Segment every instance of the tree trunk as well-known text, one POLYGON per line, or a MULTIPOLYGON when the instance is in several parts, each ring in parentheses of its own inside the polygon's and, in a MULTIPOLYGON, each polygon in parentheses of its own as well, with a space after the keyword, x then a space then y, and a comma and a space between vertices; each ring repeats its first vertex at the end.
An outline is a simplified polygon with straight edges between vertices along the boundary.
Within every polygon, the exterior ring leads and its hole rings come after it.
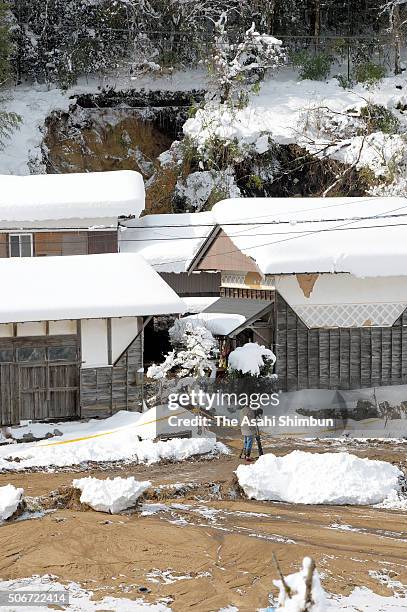
POLYGON ((320 0, 315 0, 315 11, 314 26, 315 46, 319 45, 320 31, 321 27, 320 16, 321 3, 320 0))
POLYGON ((395 75, 402 74, 401 65, 401 28, 400 9, 400 5, 395 5, 390 17, 391 23, 391 28, 393 36, 395 59, 395 67, 394 69, 395 75))

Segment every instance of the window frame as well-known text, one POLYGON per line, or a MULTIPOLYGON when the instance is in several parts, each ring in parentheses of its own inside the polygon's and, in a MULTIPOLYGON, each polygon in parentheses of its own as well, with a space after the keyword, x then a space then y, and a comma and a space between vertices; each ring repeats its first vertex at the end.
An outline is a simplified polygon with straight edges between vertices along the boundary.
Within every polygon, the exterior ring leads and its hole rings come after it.
POLYGON ((9 233, 8 248, 8 252, 9 258, 20 257, 34 257, 34 238, 33 233, 27 232, 13 232, 9 233), (30 255, 21 255, 22 248, 22 244, 21 237, 24 237, 27 236, 30 238, 30 251, 31 251, 30 255), (19 255, 11 255, 11 247, 12 237, 18 237, 19 255))

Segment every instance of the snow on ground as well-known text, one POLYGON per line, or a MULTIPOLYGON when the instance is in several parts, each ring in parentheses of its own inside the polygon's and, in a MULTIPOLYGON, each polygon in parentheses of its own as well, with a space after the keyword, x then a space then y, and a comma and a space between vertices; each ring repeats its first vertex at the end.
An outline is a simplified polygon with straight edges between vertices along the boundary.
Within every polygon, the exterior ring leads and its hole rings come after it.
MULTIPOLYGON (((289 79, 283 70, 277 79, 271 79, 264 82, 259 95, 252 98, 248 106, 240 110, 231 110, 227 104, 223 106, 212 104, 198 110, 195 116, 187 120, 183 127, 185 135, 190 137, 202 151, 207 141, 216 137, 229 142, 237 141, 243 146, 253 146, 259 154, 269 149, 268 136, 279 144, 297 144, 304 147, 310 152, 329 156, 349 164, 357 163, 358 169, 368 165, 378 176, 383 173, 388 162, 401 156, 406 144, 400 135, 375 132, 367 136, 361 148, 363 136, 349 136, 349 131, 355 128, 359 111, 369 101, 394 110, 399 102, 403 105, 406 94, 406 78, 401 76, 387 78, 368 90, 359 84, 345 91, 334 78, 326 82, 289 79)), ((396 111, 401 123, 405 120, 402 114, 396 111)))
POLYGON ((138 481, 133 477, 124 478, 118 477, 112 479, 108 478, 103 480, 92 477, 88 477, 74 480, 72 484, 74 488, 78 488, 81 492, 80 501, 90 506, 95 510, 114 514, 135 506, 138 499, 151 485, 151 481, 138 481))
POLYGON ((239 483, 248 497, 260 500, 272 500, 292 503, 315 504, 365 505, 382 503, 387 497, 396 495, 400 488, 399 482, 403 475, 399 468, 387 462, 359 458, 346 452, 338 453, 311 453, 300 451, 294 451, 280 458, 272 454, 263 455, 253 465, 240 465, 236 471, 239 483))
MULTIPOLYGON (((57 439, 0 447, 0 470, 21 471, 28 468, 62 467, 82 464, 90 461, 95 462, 123 461, 150 464, 164 460, 181 461, 195 455, 227 453, 227 449, 223 444, 216 442, 216 436, 186 439, 174 438, 165 442, 161 441, 155 442, 151 439, 140 439, 152 435, 152 426, 157 412, 153 409, 143 414, 122 411, 107 419, 100 421, 93 420, 87 423, 78 423, 76 428, 72 428, 57 439)), ((178 431, 174 426, 171 433, 178 431)), ((185 410, 183 416, 189 416, 185 410)))
POLYGON ((9 483, 8 485, 0 487, 0 521, 6 520, 14 514, 17 509, 20 502, 25 489, 17 488, 9 483))
POLYGON ((327 612, 335 612, 339 610, 343 612, 405 612, 406 608, 406 601, 404 597, 400 597, 396 595, 388 596, 384 596, 376 594, 366 587, 356 587, 349 596, 342 596, 330 595, 327 607, 327 612))
MULTIPOLYGON (((55 595, 55 592, 63 593, 69 595, 70 602, 69 605, 57 605, 58 609, 68 610, 72 612, 96 612, 102 610, 120 610, 120 612, 171 612, 171 608, 162 603, 150 604, 144 603, 142 599, 138 599, 134 600, 109 596, 97 601, 93 601, 93 595, 92 591, 88 591, 81 588, 78 584, 73 582, 67 585, 57 582, 55 578, 51 576, 33 576, 33 577, 15 580, 4 581, 0 581, 0 588, 1 592, 8 591, 20 597, 24 595, 24 592, 39 592, 45 597, 55 595)), ((43 612, 45 609, 50 610, 54 610, 56 606, 51 604, 53 600, 49 599, 50 605, 45 604, 40 606, 32 605, 28 607, 20 606, 7 606, 7 612, 17 612, 23 608, 31 611, 29 612, 43 612)))
POLYGON ((253 376, 259 376, 260 370, 265 364, 265 359, 273 364, 275 363, 276 358, 273 352, 269 349, 256 343, 246 343, 244 346, 238 347, 230 353, 228 360, 229 365, 229 369, 239 371, 245 374, 247 373, 253 376))
POLYGON ((402 510, 407 511, 407 495, 401 495, 400 492, 394 490, 380 503, 375 506, 381 508, 395 510, 402 510))

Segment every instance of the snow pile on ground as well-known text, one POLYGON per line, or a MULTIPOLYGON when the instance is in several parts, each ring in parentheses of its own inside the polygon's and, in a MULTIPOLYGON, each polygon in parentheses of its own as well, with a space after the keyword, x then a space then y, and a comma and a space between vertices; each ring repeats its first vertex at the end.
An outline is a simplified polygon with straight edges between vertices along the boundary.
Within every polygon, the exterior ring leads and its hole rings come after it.
MULTIPOLYGON (((47 575, 42 577, 36 576, 22 579, 5 581, 0 581, 0 590, 23 595, 24 592, 42 592, 44 596, 62 592, 69 596, 70 605, 65 605, 61 604, 61 607, 53 605, 51 599, 49 607, 45 603, 40 606, 30 605, 28 609, 32 612, 43 612, 44 609, 51 610, 55 610, 55 607, 73 612, 95 612, 103 610, 120 610, 120 612, 171 612, 171 608, 162 603, 151 604, 143 602, 140 598, 134 600, 107 596, 100 600, 94 601, 92 599, 93 595, 92 591, 88 591, 81 588, 78 584, 74 582, 64 585, 56 581, 54 577, 47 575)), ((16 606, 8 609, 23 609, 16 606)))
POLYGON ((174 435, 178 431, 182 432, 189 431, 193 438, 216 438, 215 434, 207 429, 199 425, 192 425, 191 420, 197 417, 192 412, 178 405, 178 409, 173 404, 171 409, 168 404, 163 404, 152 408, 141 415, 137 423, 137 435, 139 435, 144 439, 148 439, 152 440, 161 435, 170 434, 174 435))
POLYGON ((246 343, 245 345, 238 347, 233 351, 230 354, 228 358, 229 369, 239 371, 244 374, 250 374, 253 376, 260 376, 260 369, 266 365, 267 361, 270 365, 274 365, 276 358, 273 352, 265 347, 256 343, 246 343))
MULTIPOLYGON (((63 467, 91 462, 104 462, 119 461, 150 464, 164 460, 173 461, 181 461, 196 455, 207 454, 216 455, 229 452, 224 445, 216 442, 216 437, 207 437, 183 439, 177 437, 167 441, 154 442, 150 439, 141 439, 151 434, 150 426, 156 417, 156 408, 142 414, 122 411, 103 421, 91 421, 87 423, 78 423, 76 428, 54 440, 0 447, 0 470, 21 471, 30 468, 63 467)), ((172 427, 172 433, 176 433, 178 427, 172 427)), ((180 431, 186 428, 181 426, 180 431)))
POLYGON ((277 457, 272 454, 263 455, 252 465, 240 465, 236 471, 239 483, 248 497, 260 500, 270 500, 294 503, 313 504, 364 505, 381 503, 400 489, 399 481, 403 475, 397 467, 386 462, 359 458, 348 453, 310 453, 302 451, 294 451, 282 457, 277 457))
POLYGON ((0 521, 6 520, 14 514, 18 507, 21 501, 24 489, 20 488, 17 488, 10 484, 0 487, 0 521))
POLYGON ((275 580, 274 583, 280 590, 278 600, 278 606, 277 610, 281 612, 301 612, 306 609, 310 612, 325 612, 326 608, 326 595, 321 586, 319 577, 316 570, 312 568, 312 560, 308 557, 304 557, 301 571, 292 574, 285 577, 285 582, 290 590, 290 597, 288 596, 281 580, 275 580), (307 599, 307 577, 312 574, 311 591, 311 598, 313 605, 309 606, 307 599))
POLYGON ((403 494, 399 491, 393 490, 382 502, 376 505, 376 507, 385 509, 394 510, 402 510, 407 511, 407 494, 403 494))
POLYGON ((95 510, 114 514, 135 506, 138 499, 151 485, 151 481, 138 481, 133 477, 124 478, 118 477, 111 479, 110 478, 103 480, 91 477, 73 480, 73 486, 81 491, 80 501, 90 506, 95 510))

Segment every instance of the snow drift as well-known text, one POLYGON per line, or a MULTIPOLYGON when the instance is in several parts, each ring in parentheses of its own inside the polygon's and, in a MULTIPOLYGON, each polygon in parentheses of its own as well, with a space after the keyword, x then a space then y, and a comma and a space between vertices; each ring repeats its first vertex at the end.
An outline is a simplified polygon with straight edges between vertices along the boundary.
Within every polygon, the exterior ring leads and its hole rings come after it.
MULTIPOLYGON (((17 448, 13 445, 11 450, 9 446, 0 448, 0 470, 22 471, 29 468, 63 467, 83 464, 89 462, 106 462, 119 461, 149 464, 156 463, 162 460, 181 461, 195 455, 228 453, 227 447, 217 442, 215 436, 205 437, 204 431, 201 438, 174 438, 170 440, 154 442, 151 438, 157 436, 157 424, 153 422, 157 417, 157 410, 154 408, 143 414, 122 411, 111 417, 102 421, 91 421, 87 423, 77 423, 75 430, 72 426, 66 428, 67 433, 53 440, 46 440, 36 443, 19 444, 17 448)), ((165 429, 166 419, 159 423, 160 428, 165 429)), ((176 433, 177 427, 172 427, 172 433, 176 433)), ((166 416, 171 415, 167 409, 166 416)))
POLYGON ((6 520, 14 514, 18 507, 21 501, 24 489, 20 488, 17 488, 10 484, 0 487, 0 521, 6 520))
POLYGON ((124 478, 118 477, 112 479, 108 478, 104 480, 91 477, 73 480, 73 486, 81 491, 80 501, 91 506, 94 510, 114 514, 135 506, 138 499, 148 488, 152 483, 149 481, 138 481, 133 477, 124 478))
POLYGON ((399 479, 404 475, 397 467, 383 461, 362 459, 348 453, 309 453, 302 451, 294 451, 283 457, 277 457, 272 454, 263 455, 252 465, 240 465, 236 471, 239 483, 248 497, 260 500, 268 500, 308 504, 364 505, 381 503, 399 489, 399 479))

